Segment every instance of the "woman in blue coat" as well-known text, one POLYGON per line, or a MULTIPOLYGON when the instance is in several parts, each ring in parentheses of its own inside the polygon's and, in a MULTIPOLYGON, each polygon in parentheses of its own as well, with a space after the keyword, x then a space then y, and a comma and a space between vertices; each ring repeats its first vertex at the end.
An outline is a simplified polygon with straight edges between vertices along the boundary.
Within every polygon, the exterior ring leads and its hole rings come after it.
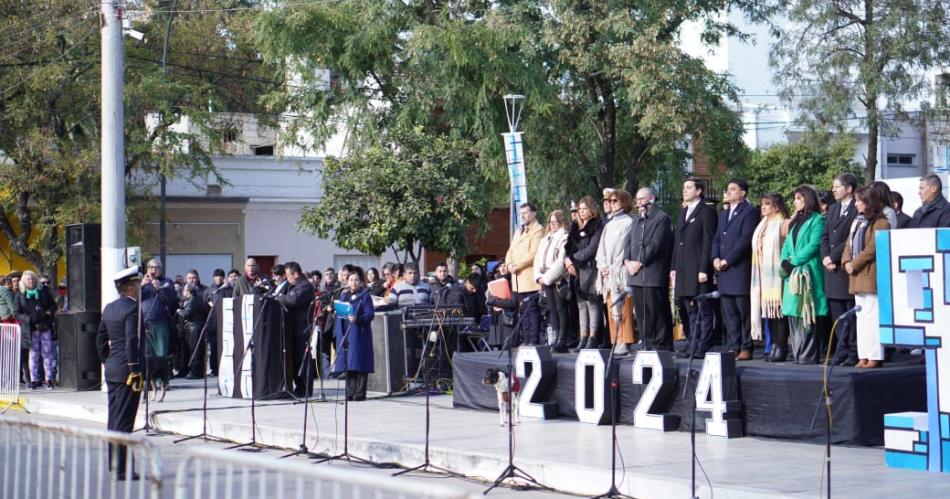
POLYGON ((373 346, 371 325, 375 312, 371 295, 365 284, 365 275, 362 267, 356 267, 347 280, 347 287, 338 300, 348 302, 353 308, 352 314, 345 317, 337 316, 334 331, 337 354, 333 369, 334 373, 346 372, 348 400, 361 401, 366 399, 368 373, 374 372, 373 346), (347 338, 347 343, 344 347, 343 338, 347 338))

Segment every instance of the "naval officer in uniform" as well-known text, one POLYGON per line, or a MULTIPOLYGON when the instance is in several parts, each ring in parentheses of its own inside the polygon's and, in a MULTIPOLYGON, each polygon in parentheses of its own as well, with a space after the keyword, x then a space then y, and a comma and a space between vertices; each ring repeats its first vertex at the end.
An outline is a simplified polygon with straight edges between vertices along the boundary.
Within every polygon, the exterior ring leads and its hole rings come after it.
MULTIPOLYGON (((105 359, 105 380, 108 390, 108 421, 107 426, 108 430, 130 433, 132 432, 143 385, 143 380, 140 367, 143 361, 140 345, 139 302, 141 276, 138 271, 138 267, 131 267, 117 273, 114 277, 115 285, 120 295, 118 299, 108 304, 103 311, 97 334, 97 347, 100 359, 105 359)), ((114 469, 119 480, 126 480, 126 447, 121 445, 115 446, 109 445, 109 457, 110 469, 114 469)))

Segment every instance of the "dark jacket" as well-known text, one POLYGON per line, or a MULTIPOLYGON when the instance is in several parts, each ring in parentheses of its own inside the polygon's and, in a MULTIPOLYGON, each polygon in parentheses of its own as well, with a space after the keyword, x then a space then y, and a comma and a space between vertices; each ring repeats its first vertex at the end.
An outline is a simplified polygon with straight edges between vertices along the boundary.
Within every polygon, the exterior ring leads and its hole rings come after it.
POLYGON ((668 287, 671 259, 674 241, 671 221, 668 215, 653 204, 646 212, 644 216, 635 216, 633 220, 633 226, 630 232, 624 260, 639 261, 642 265, 641 269, 635 274, 627 278, 628 285, 643 287, 668 287))
POLYGON ((503 346, 510 335, 513 329, 516 320, 515 313, 517 306, 516 302, 512 299, 502 299, 491 297, 486 300, 486 306, 491 316, 491 326, 487 340, 490 346, 503 346))
POLYGON ((912 220, 912 217, 903 212, 899 212, 896 216, 897 216, 898 225, 897 228, 899 229, 908 228, 912 220))
POLYGON ((759 221, 759 211, 746 200, 737 205, 732 220, 729 216, 730 210, 724 210, 719 216, 716 233, 713 239, 711 258, 714 260, 718 258, 726 261, 728 266, 725 270, 718 273, 716 277, 718 289, 722 294, 737 296, 750 295, 751 275, 751 243, 753 235, 759 221))
POLYGON ((258 281, 250 281, 245 274, 240 277, 235 284, 232 297, 238 300, 243 295, 251 295, 255 294, 255 286, 258 281))
POLYGON ((340 300, 349 302, 354 308, 355 322, 351 322, 345 317, 337 317, 334 332, 337 353, 332 372, 352 371, 361 372, 374 372, 374 364, 373 341, 371 325, 375 312, 371 296, 368 290, 364 289, 354 294, 347 290, 341 295, 340 300), (346 352, 343 347, 343 336, 348 334, 348 344, 346 352), (346 364, 343 363, 346 356, 346 364))
POLYGON ((472 293, 468 293, 462 283, 454 286, 447 292, 445 304, 454 307, 461 307, 463 316, 471 318, 475 320, 477 325, 485 311, 485 305, 484 294, 480 297, 477 290, 472 293))
POLYGON ((208 320, 209 308, 202 295, 197 293, 182 302, 182 306, 177 313, 181 320, 180 334, 189 335, 200 334, 204 328, 205 324, 208 320))
POLYGON ((296 283, 288 288, 285 294, 280 295, 276 297, 277 302, 281 304, 283 309, 286 310, 284 322, 287 327, 291 328, 292 334, 296 336, 310 337, 310 317, 312 317, 312 312, 311 305, 314 301, 315 295, 313 287, 309 280, 301 277, 296 283))
POLYGON ((938 194, 937 198, 929 204, 922 206, 915 211, 908 228, 929 228, 950 227, 950 204, 942 194, 938 194))
POLYGON ((38 286, 38 298, 27 298, 24 293, 17 293, 14 298, 15 310, 15 315, 20 324, 21 336, 21 345, 26 348, 30 348, 32 331, 47 331, 53 329, 56 306, 55 301, 48 289, 38 286))
POLYGON ((835 203, 829 206, 827 211, 825 228, 822 234, 820 250, 822 261, 826 257, 830 257, 836 268, 835 272, 830 272, 824 267, 823 272, 825 296, 830 299, 843 300, 854 298, 848 291, 849 285, 849 277, 843 268, 841 261, 845 245, 848 239, 850 229, 857 213, 853 198, 848 205, 844 218, 840 214, 841 207, 840 203, 835 203))
POLYGON ((12 290, 5 286, 0 286, 0 319, 6 319, 15 316, 16 311, 15 296, 12 290))
POLYGON ((167 321, 174 316, 179 300, 173 282, 169 279, 163 277, 157 279, 161 284, 157 290, 152 284, 143 284, 141 291, 143 321, 147 322, 162 322, 167 321))
POLYGON ((97 332, 96 341, 99 357, 105 365, 105 381, 112 382, 125 383, 131 371, 140 372, 144 361, 142 349, 140 349, 138 319, 138 304, 134 299, 127 297, 122 297, 106 305, 97 332))
POLYGON ((577 284, 576 288, 579 298, 584 299, 596 297, 596 280, 597 274, 596 255, 602 232, 603 222, 599 217, 589 220, 582 231, 577 224, 573 224, 569 234, 566 249, 566 253, 576 268, 577 274, 577 284))
POLYGON ((686 217, 688 207, 683 207, 678 218, 678 225, 674 233, 674 245, 672 261, 672 269, 676 272, 674 285, 676 297, 691 297, 710 292, 713 286, 714 271, 710 255, 717 224, 717 215, 715 209, 705 203, 705 199, 701 198, 687 220, 686 217), (706 283, 699 283, 698 276, 700 272, 706 273, 708 279, 706 283))

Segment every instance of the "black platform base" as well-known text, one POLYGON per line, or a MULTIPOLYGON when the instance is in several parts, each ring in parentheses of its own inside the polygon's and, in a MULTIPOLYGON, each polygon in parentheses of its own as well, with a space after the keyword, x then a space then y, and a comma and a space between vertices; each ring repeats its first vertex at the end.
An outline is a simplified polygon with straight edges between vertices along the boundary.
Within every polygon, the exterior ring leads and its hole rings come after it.
MULTIPOLYGON (((835 367, 829 382, 832 390, 834 422, 832 443, 868 446, 883 446, 883 416, 887 413, 910 411, 926 411, 925 368, 918 357, 906 356, 874 370, 835 367)), ((810 427, 821 390, 823 374, 822 365, 797 365, 793 363, 768 363, 758 360, 738 362, 739 393, 743 406, 744 435, 788 439, 824 443, 824 413, 820 415, 814 429, 810 427)), ((456 407, 491 410, 497 410, 497 399, 493 388, 482 383, 487 367, 504 368, 507 360, 496 352, 456 353, 453 361, 454 389, 453 402, 456 407)), ((557 404, 559 417, 574 418, 574 368, 575 354, 553 354, 557 365, 556 384, 553 399, 557 404)), ((621 410, 621 423, 631 424, 635 407, 643 387, 632 383, 633 356, 620 360, 621 410)), ((681 400, 687 360, 677 359, 678 375, 675 402, 668 412, 680 416, 679 431, 688 431, 690 400, 681 400)), ((704 431, 705 417, 697 416, 697 431, 704 431)), ((694 361, 694 367, 698 372, 703 361, 694 361)), ((691 397, 695 389, 691 385, 688 392, 691 397)), ((756 352, 756 358, 762 358, 761 352, 756 352)), ((689 385, 696 384, 694 376, 689 385)))

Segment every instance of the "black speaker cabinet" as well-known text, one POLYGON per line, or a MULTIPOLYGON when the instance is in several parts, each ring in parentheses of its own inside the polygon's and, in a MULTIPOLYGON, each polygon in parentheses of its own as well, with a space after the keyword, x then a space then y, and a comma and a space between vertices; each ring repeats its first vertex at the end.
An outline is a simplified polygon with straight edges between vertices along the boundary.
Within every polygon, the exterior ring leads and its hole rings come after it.
POLYGON ((57 329, 59 348, 59 370, 60 386, 65 389, 80 391, 97 389, 101 382, 101 364, 96 347, 96 335, 100 319, 99 312, 71 312, 60 313, 57 317, 57 329))
POLYGON ((101 230, 99 224, 74 224, 66 226, 66 242, 67 246, 66 259, 69 310, 78 312, 87 311, 99 311, 101 306, 101 268, 100 264, 101 230))
POLYGON ((374 338, 373 344, 374 354, 374 372, 369 374, 367 386, 368 391, 384 393, 388 395, 401 391, 406 373, 405 341, 402 329, 402 311, 391 311, 377 313, 372 323, 372 327, 374 338))

